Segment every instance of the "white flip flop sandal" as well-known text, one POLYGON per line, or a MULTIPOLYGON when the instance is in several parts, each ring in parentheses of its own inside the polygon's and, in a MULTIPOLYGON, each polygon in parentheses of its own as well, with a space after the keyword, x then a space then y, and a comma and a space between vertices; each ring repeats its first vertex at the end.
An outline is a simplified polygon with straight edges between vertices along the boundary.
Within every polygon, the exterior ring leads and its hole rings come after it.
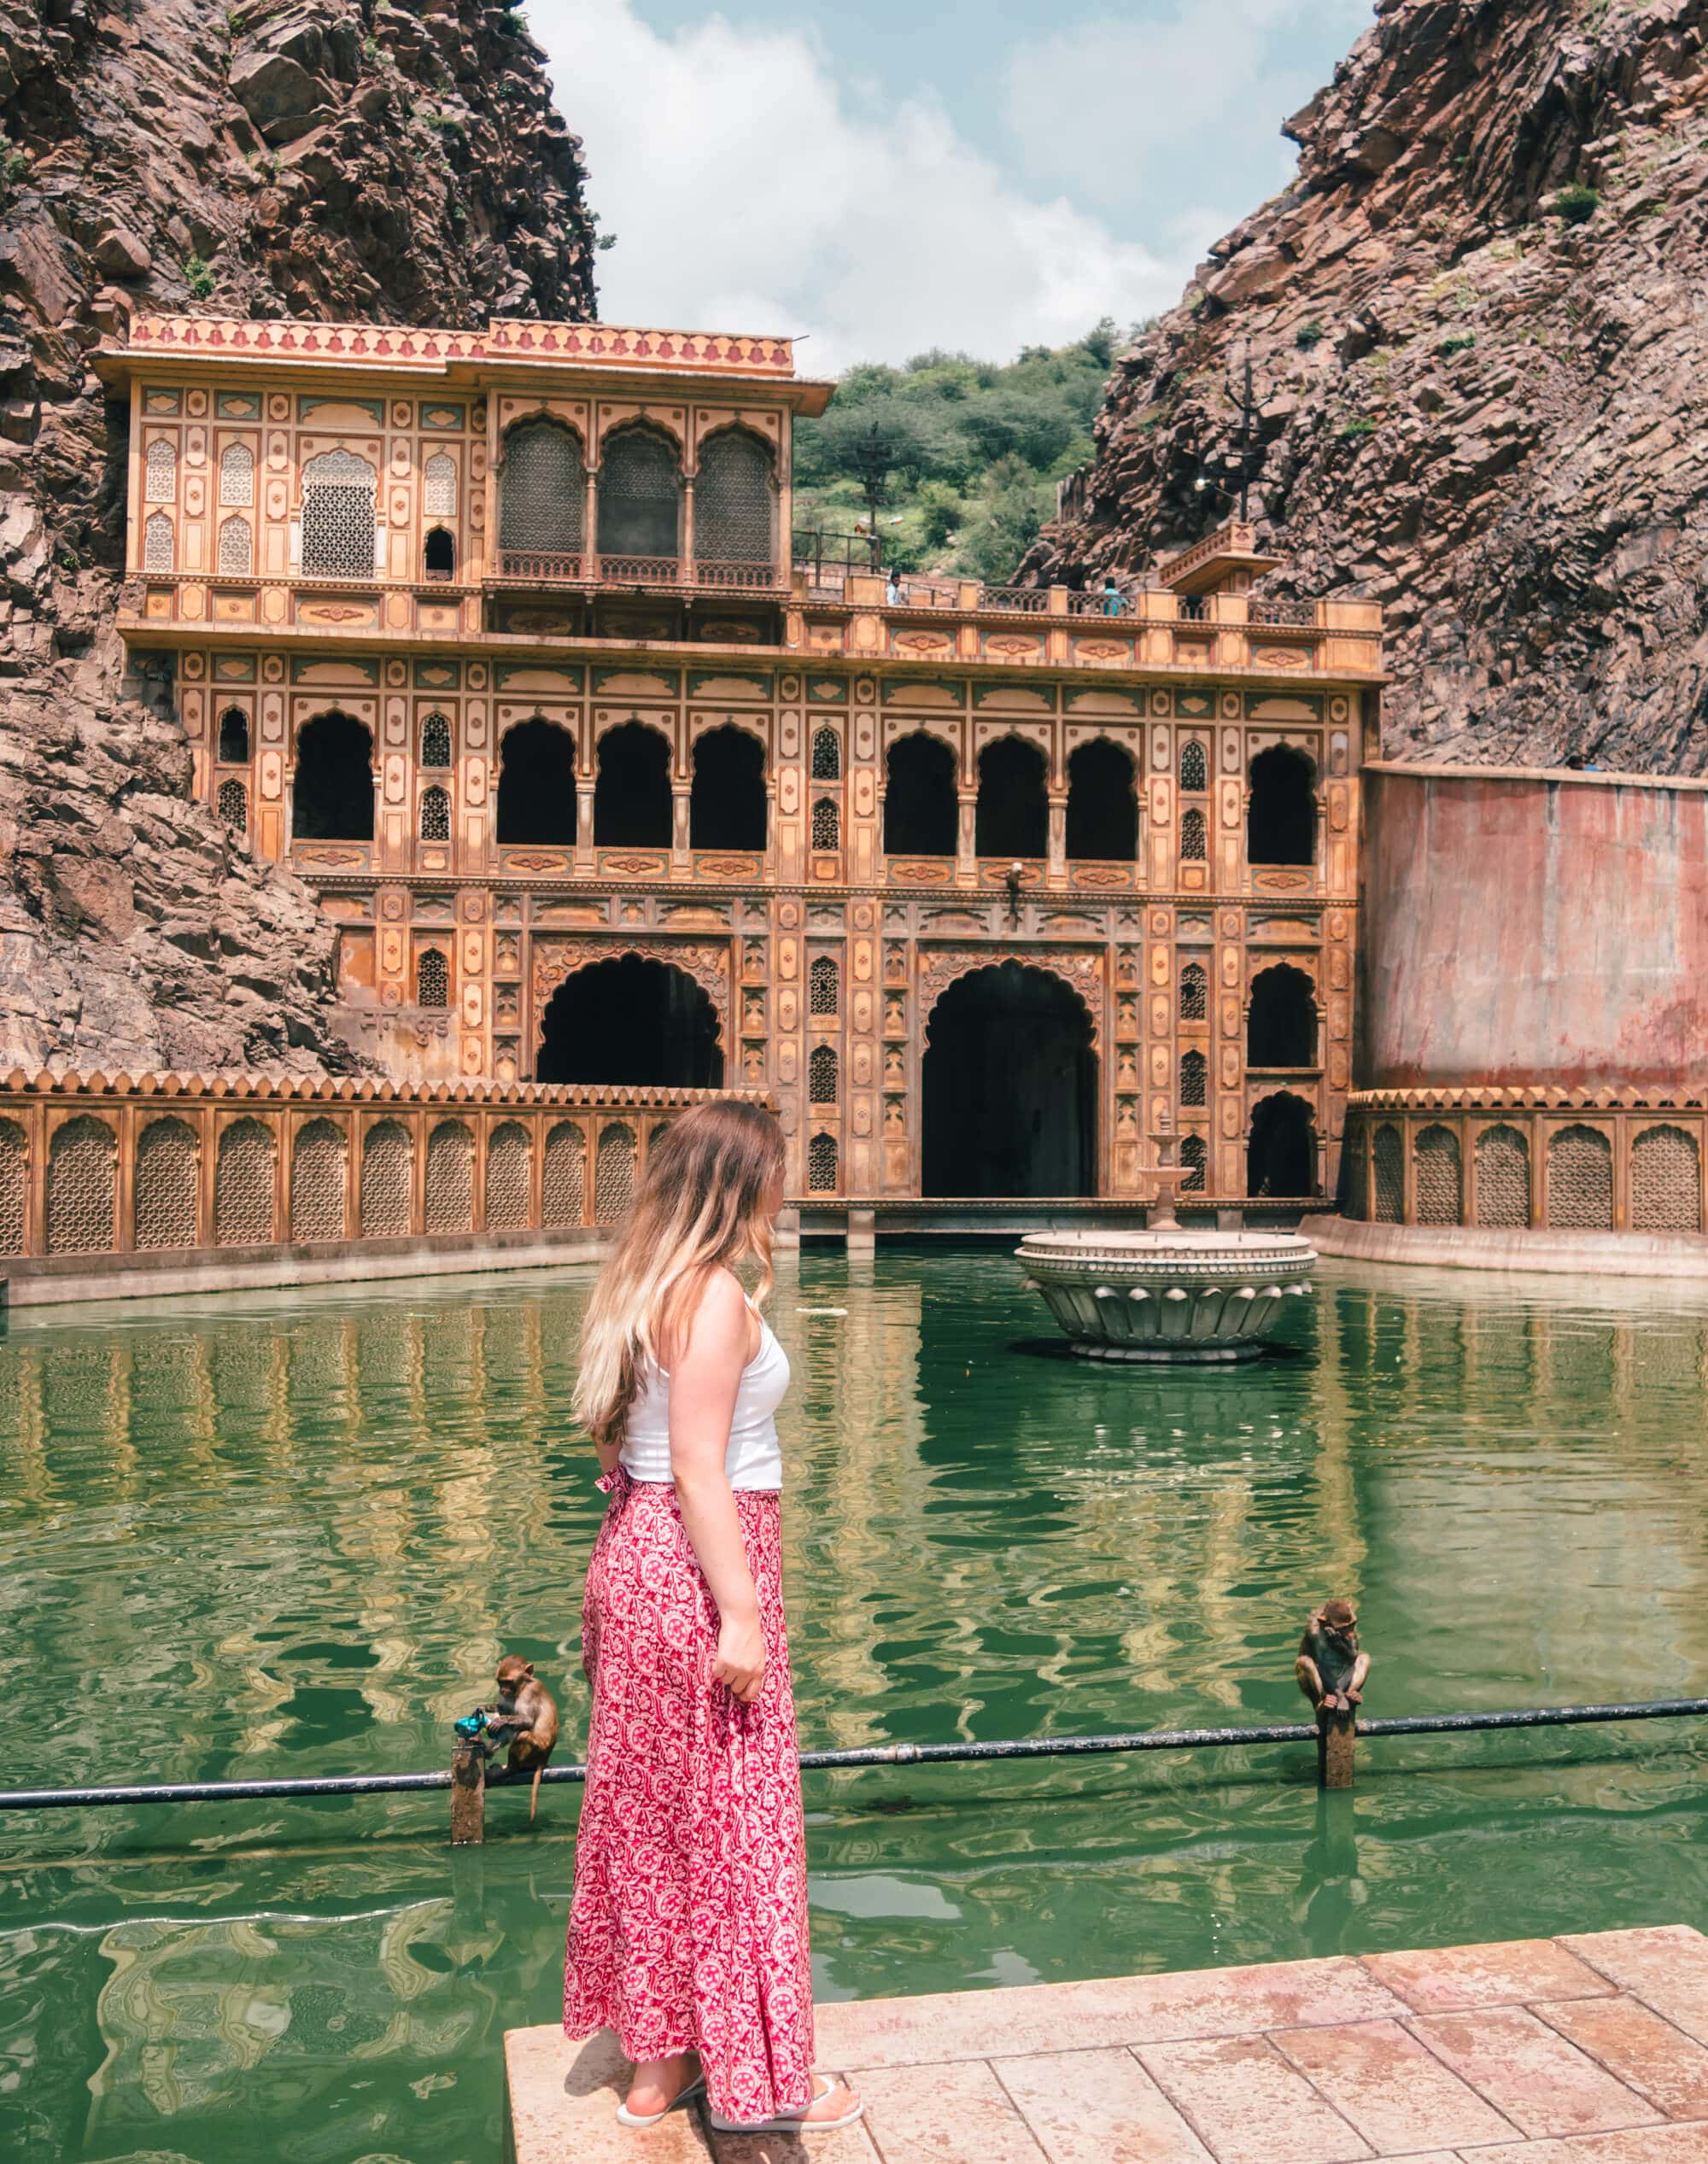
MULTIPOLYGON (((715 2112, 707 2113, 710 2123, 714 2131, 751 2134, 772 2133, 809 2134, 833 2131, 851 2125, 863 2117, 863 2104, 857 2099, 839 2117, 810 2120, 805 2114, 811 2104, 798 2112, 782 2114, 758 2122, 740 2122, 725 2118, 715 2112)), ((815 2075, 813 2103, 818 2103, 841 2085, 829 2075, 815 2075)))
POLYGON ((619 2106, 616 2116, 619 2125, 630 2129, 646 2129, 654 2126, 672 2112, 689 2103, 703 2091, 705 2085, 704 2073, 697 2076, 682 2089, 675 2098, 658 2111, 650 2114, 640 2114, 630 2113, 625 2103, 619 2106))

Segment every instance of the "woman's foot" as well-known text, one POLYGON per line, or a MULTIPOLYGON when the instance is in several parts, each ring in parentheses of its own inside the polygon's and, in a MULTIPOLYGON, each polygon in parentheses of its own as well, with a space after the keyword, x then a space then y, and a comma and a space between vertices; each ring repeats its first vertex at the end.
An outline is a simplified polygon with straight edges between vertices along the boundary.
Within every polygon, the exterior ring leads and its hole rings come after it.
POLYGON ((834 2082, 825 2093, 816 2097, 814 2102, 803 2118, 802 2124, 808 2126, 824 2121, 840 2122, 858 2106, 858 2097, 846 2084, 839 2080, 834 2082))
POLYGON ((624 2103, 625 2110, 636 2119, 648 2119, 665 2112, 699 2080, 700 2069, 698 2054, 689 2052, 636 2065, 624 2103))

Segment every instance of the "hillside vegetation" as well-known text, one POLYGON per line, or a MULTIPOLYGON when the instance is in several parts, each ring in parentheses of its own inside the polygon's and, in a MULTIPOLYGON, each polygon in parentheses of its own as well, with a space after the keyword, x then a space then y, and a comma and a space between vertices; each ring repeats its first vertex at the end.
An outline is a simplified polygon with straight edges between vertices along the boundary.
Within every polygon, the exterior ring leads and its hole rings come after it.
POLYGON ((1006 582, 1056 509, 1056 482, 1088 459, 1093 449, 1092 425, 1122 334, 1106 319, 1074 343, 1056 348, 1029 347, 1007 366, 980 361, 961 353, 927 351, 898 367, 863 364, 843 376, 828 412, 796 428, 794 471, 796 528, 841 535, 864 530, 868 501, 861 477, 876 433, 888 474, 879 521, 885 562, 903 570, 956 571, 996 582, 1006 582))

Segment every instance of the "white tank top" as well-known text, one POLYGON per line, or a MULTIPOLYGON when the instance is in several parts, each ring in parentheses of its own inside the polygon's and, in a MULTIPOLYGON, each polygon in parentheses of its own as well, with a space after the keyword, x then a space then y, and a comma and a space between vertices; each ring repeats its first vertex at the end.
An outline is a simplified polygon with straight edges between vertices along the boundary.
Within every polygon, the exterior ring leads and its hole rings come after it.
MULTIPOLYGON (((782 1458, 775 1414, 791 1379, 788 1360, 769 1325, 762 1320, 759 1347, 740 1378, 724 1462, 725 1473, 732 1490, 778 1491, 782 1486, 782 1458)), ((631 1478, 639 1482, 674 1483, 669 1433, 669 1372, 655 1366, 645 1378, 627 1416, 620 1462, 631 1478)))

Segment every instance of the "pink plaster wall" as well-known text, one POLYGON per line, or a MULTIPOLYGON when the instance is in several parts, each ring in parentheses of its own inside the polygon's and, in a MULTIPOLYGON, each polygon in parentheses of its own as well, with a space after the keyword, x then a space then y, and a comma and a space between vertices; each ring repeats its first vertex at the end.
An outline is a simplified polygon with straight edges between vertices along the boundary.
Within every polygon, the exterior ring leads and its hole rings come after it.
POLYGON ((1360 1088, 1544 1082, 1700 1088, 1708 1083, 1708 784, 1582 774, 1374 764, 1365 768, 1361 1008, 1357 1077, 1360 1088))

